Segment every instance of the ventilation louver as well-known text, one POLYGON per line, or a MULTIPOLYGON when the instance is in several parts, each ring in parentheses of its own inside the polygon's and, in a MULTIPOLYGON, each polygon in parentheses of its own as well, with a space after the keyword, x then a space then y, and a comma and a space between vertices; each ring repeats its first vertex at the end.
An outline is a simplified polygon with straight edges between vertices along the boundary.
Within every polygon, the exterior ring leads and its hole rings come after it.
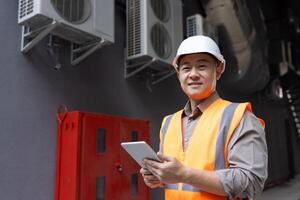
POLYGON ((33 12, 34 2, 33 0, 20 0, 20 7, 19 14, 20 18, 22 18, 27 15, 31 14, 33 12))

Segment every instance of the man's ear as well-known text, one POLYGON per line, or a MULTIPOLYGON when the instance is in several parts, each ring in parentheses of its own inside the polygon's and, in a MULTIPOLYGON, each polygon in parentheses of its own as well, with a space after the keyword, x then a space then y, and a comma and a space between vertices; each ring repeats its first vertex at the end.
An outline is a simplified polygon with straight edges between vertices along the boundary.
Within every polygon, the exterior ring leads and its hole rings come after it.
POLYGON ((177 77, 179 78, 179 69, 178 65, 173 65, 174 67, 174 69, 176 72, 177 77))
POLYGON ((216 67, 216 79, 219 80, 221 76, 225 69, 225 67, 224 63, 220 62, 219 62, 216 67))

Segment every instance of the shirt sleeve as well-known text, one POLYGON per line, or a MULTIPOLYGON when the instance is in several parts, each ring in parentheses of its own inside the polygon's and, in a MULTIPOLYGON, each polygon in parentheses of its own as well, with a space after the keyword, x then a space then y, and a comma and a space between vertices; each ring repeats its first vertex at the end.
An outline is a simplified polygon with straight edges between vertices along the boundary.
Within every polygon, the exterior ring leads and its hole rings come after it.
POLYGON ((265 132, 258 119, 253 113, 246 111, 239 125, 233 135, 228 147, 228 156, 229 168, 215 171, 220 175, 220 181, 223 186, 225 191, 231 200, 237 197, 246 197, 249 199, 257 199, 263 189, 265 181, 267 178, 267 163, 268 159, 267 148, 265 137, 265 132))

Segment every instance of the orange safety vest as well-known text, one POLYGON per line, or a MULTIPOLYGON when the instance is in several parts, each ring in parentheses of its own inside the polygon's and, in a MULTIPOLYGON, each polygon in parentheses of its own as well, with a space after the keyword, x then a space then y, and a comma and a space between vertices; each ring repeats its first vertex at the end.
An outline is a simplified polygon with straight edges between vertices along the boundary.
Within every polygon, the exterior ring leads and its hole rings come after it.
MULTIPOLYGON (((246 109, 252 112, 251 105, 250 103, 233 103, 220 99, 216 99, 203 113, 196 125, 195 129, 185 153, 183 150, 182 143, 182 110, 175 113, 164 118, 160 133, 160 150, 164 155, 176 157, 184 165, 188 166, 195 169, 212 171, 222 169, 228 168, 228 162, 227 158, 228 152, 227 146, 234 131, 238 126, 246 109)), ((227 198, 220 196, 205 192, 200 189, 184 183, 179 183, 175 184, 170 184, 166 185, 165 194, 165 200, 223 200, 227 198)), ((264 127, 264 124, 262 120, 261 122, 264 127)))

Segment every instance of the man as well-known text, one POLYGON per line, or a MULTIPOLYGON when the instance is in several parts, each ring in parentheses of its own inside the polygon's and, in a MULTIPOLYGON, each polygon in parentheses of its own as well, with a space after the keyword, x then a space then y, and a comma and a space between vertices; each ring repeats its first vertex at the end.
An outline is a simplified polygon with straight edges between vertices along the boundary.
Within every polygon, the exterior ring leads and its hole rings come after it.
POLYGON ((216 43, 207 36, 192 36, 183 41, 179 47, 173 63, 182 89, 189 99, 183 110, 177 112, 164 118, 160 134, 160 150, 158 156, 162 162, 144 159, 144 166, 140 171, 144 178, 145 184, 152 188, 165 186, 165 199, 170 200, 185 199, 183 200, 193 199, 210 200, 243 198, 254 199, 261 193, 267 176, 267 149, 264 130, 264 123, 252 113, 250 103, 234 103, 221 99, 216 92, 216 83, 220 78, 225 68, 225 61, 216 43))

